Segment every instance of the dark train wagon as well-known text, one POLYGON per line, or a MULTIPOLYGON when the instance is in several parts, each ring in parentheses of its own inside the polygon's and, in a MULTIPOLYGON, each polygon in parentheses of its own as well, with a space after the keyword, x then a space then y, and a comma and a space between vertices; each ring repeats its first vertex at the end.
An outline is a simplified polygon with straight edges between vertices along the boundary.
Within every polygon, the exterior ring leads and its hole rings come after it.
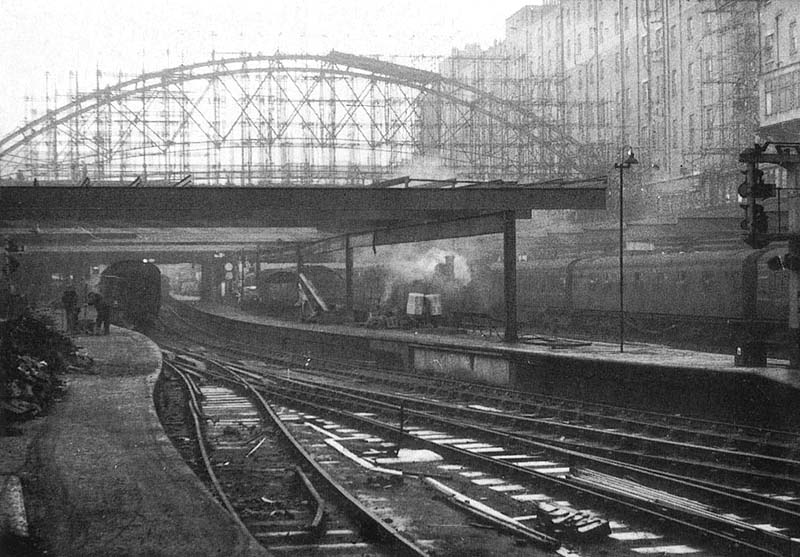
POLYGON ((145 331, 153 326, 158 316, 161 302, 161 293, 162 287, 160 271, 156 265, 134 260, 124 260, 112 264, 103 271, 100 281, 100 292, 112 307, 112 322, 117 325, 141 331, 145 331))

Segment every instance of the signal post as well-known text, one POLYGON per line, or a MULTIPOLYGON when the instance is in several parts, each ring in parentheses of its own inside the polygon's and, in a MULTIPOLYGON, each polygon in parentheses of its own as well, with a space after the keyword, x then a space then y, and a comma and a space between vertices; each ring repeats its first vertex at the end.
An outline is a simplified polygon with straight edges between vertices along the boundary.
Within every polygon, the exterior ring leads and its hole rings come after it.
MULTIPOLYGON (((792 344, 790 348, 790 366, 795 369, 800 369, 800 161, 800 143, 767 142, 763 145, 756 144, 740 153, 739 162, 747 163, 747 169, 743 171, 746 177, 745 182, 739 186, 739 195, 747 202, 741 205, 746 215, 741 227, 748 233, 744 239, 751 247, 758 249, 766 247, 773 241, 788 241, 788 253, 782 258, 774 258, 768 262, 769 268, 789 270, 788 303, 789 309, 788 324, 792 344), (789 192, 787 201, 788 219, 788 231, 770 231, 768 217, 759 201, 775 195, 775 184, 764 184, 763 173, 757 166, 763 163, 777 165, 787 170, 788 176, 787 184, 789 192)), ((756 320, 756 315, 751 315, 752 321, 756 320)), ((766 364, 765 352, 762 365, 766 364)))

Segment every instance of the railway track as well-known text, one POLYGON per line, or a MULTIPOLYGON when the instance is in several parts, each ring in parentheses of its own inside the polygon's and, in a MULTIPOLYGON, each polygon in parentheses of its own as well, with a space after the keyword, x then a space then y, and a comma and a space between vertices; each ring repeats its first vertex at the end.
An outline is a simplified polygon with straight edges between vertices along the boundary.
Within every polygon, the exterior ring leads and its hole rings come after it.
MULTIPOLYGON (((290 372, 287 379, 285 369, 273 368, 273 374, 264 379, 265 369, 254 370, 241 365, 216 362, 220 366, 229 367, 268 384, 266 390, 272 398, 279 398, 283 404, 304 407, 316 414, 321 413, 365 427, 382 429, 384 437, 392 439, 402 438, 415 446, 424 445, 433 451, 446 454, 459 465, 468 464, 512 478, 538 485, 546 484, 554 496, 543 498, 537 509, 539 520, 550 513, 565 516, 580 527, 588 527, 593 519, 596 526, 599 513, 590 511, 580 513, 574 508, 549 502, 565 497, 605 508, 622 509, 626 516, 645 513, 653 519, 671 523, 673 527, 666 530, 693 531, 692 539, 711 538, 715 548, 724 543, 734 551, 744 550, 751 554, 783 555, 793 543, 783 527, 769 523, 754 524, 732 513, 722 512, 719 507, 632 481, 612 483, 610 478, 619 478, 620 468, 614 475, 586 466, 573 466, 576 458, 586 459, 585 455, 566 452, 546 446, 525 446, 512 439, 512 444, 498 443, 497 432, 488 427, 482 430, 454 419, 446 419, 404 407, 405 423, 401 426, 398 422, 399 405, 355 395, 295 377, 303 373, 290 372)), ((773 517, 785 510, 772 509, 773 517)), ((625 538, 624 531, 610 534, 625 538)), ((722 493, 716 493, 717 500, 728 496, 722 493)), ((622 473, 630 474, 631 470, 623 467, 622 473)), ((538 497, 543 494, 524 494, 538 497)), ((595 463, 608 466, 607 462, 595 463)))
MULTIPOLYGON (((398 532, 388 527, 355 501, 348 500, 346 491, 324 474, 320 475, 316 464, 284 427, 276 415, 256 398, 249 397, 235 384, 212 384, 202 380, 202 364, 196 369, 185 363, 165 361, 165 366, 172 377, 183 382, 191 429, 173 414, 168 428, 200 472, 200 476, 208 480, 213 492, 238 523, 276 555, 425 555, 398 532), (318 484, 327 491, 328 497, 323 499, 318 484)), ((159 395, 175 400, 181 397, 173 393, 159 395)))
MULTIPOLYGON (((317 427, 309 427, 309 420, 317 420, 312 416, 301 416, 295 410, 285 407, 273 407, 264 401, 264 407, 291 436, 298 450, 306 453, 307 460, 314 465, 317 472, 341 487, 338 496, 361 508, 356 519, 364 536, 390 546, 382 553, 363 550, 354 545, 341 544, 336 554, 355 555, 391 554, 463 555, 494 555, 497 551, 510 556, 547 554, 533 551, 535 547, 557 548, 558 542, 545 534, 514 521, 512 516, 499 517, 477 514, 474 509, 467 515, 442 501, 443 494, 431 498, 430 489, 421 483, 419 474, 408 476, 397 470, 373 466, 363 469, 358 460, 352 461, 340 443, 369 440, 369 435, 349 436, 347 428, 339 428, 339 436, 327 430, 331 424, 319 421, 317 427), (402 531, 400 543, 377 530, 402 531), (512 530, 510 535, 498 538, 495 529, 512 530), (493 520, 495 524, 487 532, 485 523, 493 520), (371 516, 369 522, 363 518, 363 512, 371 516), (330 442, 335 436, 338 442, 330 442)), ((245 388, 258 400, 265 400, 246 373, 224 366, 215 366, 213 361, 202 362, 192 354, 181 357, 174 365, 184 375, 207 375, 217 382, 233 383, 234 387, 245 388), (208 371, 208 367, 216 367, 216 373, 208 371)), ((200 388, 201 392, 210 388, 213 399, 220 397, 228 413, 214 416, 219 423, 245 422, 239 414, 245 403, 239 399, 232 399, 230 393, 217 386, 200 388)), ((274 540, 275 536, 254 529, 243 516, 257 539, 264 541, 274 540)), ((306 544, 298 554, 326 554, 306 544)), ((372 439, 374 448, 393 444, 380 439, 372 439)), ((226 455, 223 469, 230 469, 232 462, 226 455)), ((230 487, 220 479, 224 492, 230 492, 230 487)), ((280 551, 292 551, 287 545, 278 546, 280 551)), ((518 514, 524 505, 517 503, 518 514)), ((565 550, 562 554, 566 556, 572 554, 565 550)), ((481 504, 475 501, 467 506, 481 504)))
MULTIPOLYGON (((780 552, 797 544, 800 516, 796 503, 779 499, 767 500, 760 496, 751 496, 721 486, 696 481, 690 476, 665 475, 652 470, 605 458, 594 458, 589 454, 544 443, 528 441, 511 433, 499 431, 493 427, 446 416, 447 412, 435 403, 429 403, 427 412, 403 406, 403 414, 436 435, 449 433, 449 439, 461 437, 462 443, 455 444, 452 440, 425 439, 409 434, 413 442, 429 444, 458 456, 482 459, 485 464, 522 476, 530 476, 576 490, 597 499, 649 514, 661 520, 669 520, 678 526, 696 530, 698 534, 714 536, 727 543, 739 540, 752 551, 763 550, 768 554, 775 550, 780 552), (504 454, 521 453, 524 458, 515 461, 497 463, 497 454, 484 454, 483 451, 495 451, 501 447, 504 454), (610 478, 631 478, 636 478, 625 485, 612 483, 610 478), (544 474, 531 467, 532 463, 545 469, 544 474), (747 518, 736 514, 744 511, 748 513, 747 518), (479 450, 477 455, 468 454, 475 449, 479 450)), ((333 388, 298 379, 290 380, 281 378, 269 387, 273 393, 286 388, 297 397, 301 394, 307 400, 313 397, 326 403, 329 411, 336 406, 360 407, 376 412, 379 408, 389 420, 402 405, 345 392, 339 387, 333 388)))
MULTIPOLYGON (((373 414, 382 406, 386 415, 383 426, 391 427, 401 406, 407 418, 435 437, 433 445, 457 445, 446 440, 463 438, 476 445, 478 449, 503 450, 503 454, 488 454, 485 465, 512 464, 500 470, 505 474, 535 471, 539 464, 548 464, 551 472, 566 469, 571 483, 569 491, 581 486, 589 492, 588 501, 608 499, 600 505, 621 509, 650 505, 649 514, 659 520, 671 520, 678 530, 686 529, 753 554, 793 555, 797 552, 798 498, 796 492, 798 434, 655 413, 529 394, 446 379, 383 371, 362 363, 327 361, 271 350, 248 356, 275 364, 276 376, 270 378, 270 393, 300 399, 318 398, 316 412, 332 412, 346 400, 348 405, 373 414), (603 448, 592 440, 597 436, 617 440, 603 448), (365 389, 363 381, 385 385, 382 389, 365 389), (673 458, 678 447, 693 458, 673 458), (660 460, 668 464, 661 470, 651 464, 660 460), (544 428, 544 433, 536 434, 531 424, 544 428), (576 437, 574 432, 587 432, 587 439, 576 437), (313 394, 326 388, 331 389, 329 394, 313 394), (287 369, 294 387, 287 384, 287 369), (649 444, 651 448, 642 451, 641 444, 649 444), (513 452, 524 458, 512 460, 513 452), (335 390, 323 383, 336 383, 335 390)), ((406 429, 407 442, 420 442, 406 429)), ((354 416, 346 414, 341 419, 356 420, 354 416)))
POLYGON ((390 394, 374 394, 397 404, 402 396, 409 405, 450 404, 449 412, 483 423, 488 420, 497 428, 538 441, 669 472, 691 470, 693 476, 717 484, 723 483, 749 492, 756 491, 768 498, 772 494, 777 505, 786 499, 800 500, 800 433, 751 427, 717 421, 625 408, 523 392, 443 378, 380 369, 365 363, 318 359, 274 350, 255 354, 247 349, 252 356, 296 369, 306 369, 355 381, 378 382, 383 390, 394 389, 390 394))

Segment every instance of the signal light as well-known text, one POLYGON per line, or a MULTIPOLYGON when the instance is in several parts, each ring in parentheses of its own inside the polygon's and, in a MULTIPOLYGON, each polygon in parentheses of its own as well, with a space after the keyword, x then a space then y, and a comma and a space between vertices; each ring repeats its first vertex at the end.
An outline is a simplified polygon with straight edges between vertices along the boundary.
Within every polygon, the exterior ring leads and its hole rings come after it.
POLYGON ((800 256, 790 253, 786 253, 783 257, 779 256, 773 256, 766 261, 766 264, 769 270, 774 271, 790 270, 795 272, 800 271, 800 256))
POLYGON ((784 256, 783 261, 784 267, 789 270, 797 272, 800 271, 800 256, 788 253, 784 256))
POLYGON ((739 185, 737 190, 740 197, 740 205, 745 211, 745 218, 741 223, 741 228, 748 232, 744 242, 754 248, 759 249, 768 245, 770 240, 768 236, 769 226, 769 220, 763 206, 755 201, 775 196, 775 184, 768 184, 764 182, 764 172, 758 168, 754 162, 749 162, 746 170, 741 171, 745 176, 745 181, 739 185))
POLYGON ((782 259, 778 256, 773 256, 766 261, 766 264, 769 270, 774 271, 780 271, 784 269, 784 265, 782 259))
POLYGON ((764 211, 764 207, 759 204, 753 204, 753 211, 751 217, 751 221, 752 231, 756 233, 764 234, 768 232, 768 217, 764 211))

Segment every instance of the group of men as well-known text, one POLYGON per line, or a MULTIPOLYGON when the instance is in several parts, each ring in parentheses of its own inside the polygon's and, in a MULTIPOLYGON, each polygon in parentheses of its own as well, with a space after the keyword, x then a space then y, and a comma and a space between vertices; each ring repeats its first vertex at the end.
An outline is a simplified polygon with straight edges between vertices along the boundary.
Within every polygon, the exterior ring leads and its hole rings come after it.
MULTIPOLYGON (((61 301, 65 312, 67 330, 70 334, 78 332, 78 320, 80 309, 79 298, 74 286, 68 286, 63 295, 61 301)), ((94 330, 99 334, 102 328, 103 334, 108 335, 110 331, 110 319, 111 307, 99 293, 92 292, 87 295, 87 303, 95 308, 96 313, 95 326, 94 330)))

